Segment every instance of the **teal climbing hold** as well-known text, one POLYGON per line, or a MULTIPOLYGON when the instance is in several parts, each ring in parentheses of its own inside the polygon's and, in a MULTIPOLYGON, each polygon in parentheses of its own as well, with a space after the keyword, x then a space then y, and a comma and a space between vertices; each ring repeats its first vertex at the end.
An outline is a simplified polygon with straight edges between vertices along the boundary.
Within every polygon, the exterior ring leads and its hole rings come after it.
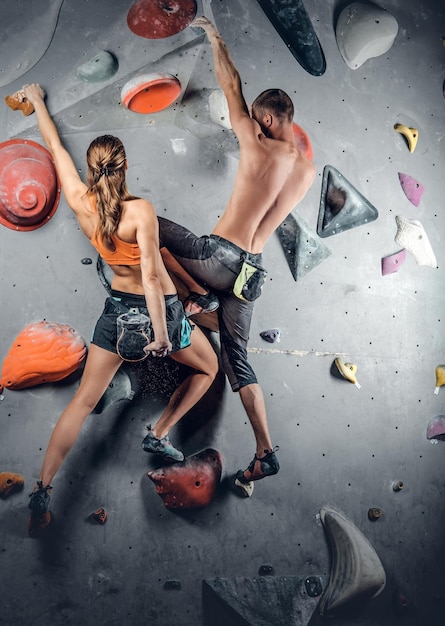
POLYGON ((118 62, 115 56, 111 53, 105 50, 100 50, 96 56, 84 64, 78 67, 76 71, 76 77, 86 82, 98 82, 105 81, 114 76, 118 69, 118 62))

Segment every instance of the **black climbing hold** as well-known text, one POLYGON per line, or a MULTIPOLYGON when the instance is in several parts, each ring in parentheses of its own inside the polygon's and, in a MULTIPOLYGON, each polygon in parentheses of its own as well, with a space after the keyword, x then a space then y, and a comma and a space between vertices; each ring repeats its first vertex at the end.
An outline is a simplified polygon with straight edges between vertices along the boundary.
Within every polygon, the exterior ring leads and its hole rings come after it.
POLYGON ((258 572, 260 576, 265 576, 274 575, 275 572, 273 566, 269 565, 263 565, 259 568, 259 572, 258 572))
POLYGON ((261 332, 260 335, 261 338, 270 343, 272 343, 279 342, 281 333, 280 330, 275 328, 275 329, 266 330, 261 332))
POLYGON ((163 588, 166 590, 180 590, 181 588, 181 582, 178 580, 170 579, 172 580, 168 580, 164 583, 163 588))
POLYGON ((86 258, 81 259, 81 263, 84 265, 88 265, 92 264, 92 259, 88 257, 84 257, 86 258))
POLYGON ((316 597, 320 596, 323 590, 320 578, 316 576, 310 576, 305 579, 305 586, 307 593, 309 597, 316 597))

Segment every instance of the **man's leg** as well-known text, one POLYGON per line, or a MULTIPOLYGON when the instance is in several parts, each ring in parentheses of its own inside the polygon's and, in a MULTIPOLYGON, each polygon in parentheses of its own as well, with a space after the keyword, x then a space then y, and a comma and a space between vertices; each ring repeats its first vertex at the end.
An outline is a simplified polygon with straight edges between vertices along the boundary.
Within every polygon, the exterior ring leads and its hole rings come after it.
POLYGON ((229 294, 221 297, 221 306, 219 310, 219 320, 222 360, 225 372, 234 391, 238 391, 244 408, 251 424, 254 433, 256 444, 256 452, 253 460, 245 471, 239 470, 236 476, 237 480, 244 484, 278 473, 279 465, 274 452, 268 426, 266 410, 263 393, 247 357, 247 345, 254 303, 240 300, 236 296, 229 294))

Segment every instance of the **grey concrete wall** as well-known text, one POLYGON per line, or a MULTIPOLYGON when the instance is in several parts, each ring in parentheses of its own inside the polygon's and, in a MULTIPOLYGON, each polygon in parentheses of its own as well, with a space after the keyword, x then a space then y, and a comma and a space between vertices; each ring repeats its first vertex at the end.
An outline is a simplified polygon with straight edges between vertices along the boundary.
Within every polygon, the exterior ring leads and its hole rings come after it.
MULTIPOLYGON (((264 253, 269 278, 254 315, 250 342, 251 360, 264 389, 273 439, 280 447, 281 473, 258 484, 251 500, 240 499, 230 488, 233 473, 253 457, 254 441, 238 398, 220 378, 202 404, 170 435, 189 454, 210 446, 224 455, 223 478, 216 500, 202 511, 181 515, 166 510, 145 473, 156 464, 139 449, 146 425, 157 418, 180 371, 126 368, 137 396, 89 419, 74 450, 54 481, 51 530, 42 540, 29 539, 26 528, 28 495, 38 473, 51 430, 76 387, 77 381, 6 392, 0 404, 0 471, 16 471, 25 477, 25 490, 0 502, 0 546, 2 601, 0 623, 15 626, 52 624, 195 625, 203 622, 201 587, 203 579, 257 576, 262 565, 272 565, 276 576, 329 576, 330 554, 318 513, 323 504, 337 505, 364 533, 378 552, 387 573, 387 588, 358 617, 333 620, 337 624, 442 626, 445 612, 443 522, 444 448, 425 439, 428 420, 444 412, 445 390, 435 396, 435 367, 444 361, 444 126, 445 30, 443 2, 388 0, 384 5, 398 21, 399 31, 392 49, 353 72, 342 62, 333 28, 342 3, 307 0, 305 4, 327 59, 325 75, 312 77, 293 58, 255 0, 214 0, 209 7, 240 71, 247 101, 267 87, 282 86, 295 100, 297 121, 311 138, 318 177, 297 211, 315 233, 324 165, 333 165, 379 210, 378 220, 323 240, 333 254, 298 282, 293 281, 277 236, 269 242, 264 253), (397 251, 395 215, 421 220, 437 258, 438 269, 418 266, 410 253, 399 273, 381 276, 381 258, 397 251), (420 207, 410 205, 399 184, 398 171, 412 175, 426 187, 420 207), (334 357, 357 364, 360 389, 330 372, 334 357), (392 127, 399 122, 419 129, 419 143, 413 154, 392 127), (393 595, 401 591, 413 607, 400 618, 393 609, 393 595), (283 339, 273 346, 261 340, 260 331, 280 327, 283 339), (100 506, 107 508, 108 520, 104 526, 92 525, 90 514, 100 506), (374 524, 366 518, 369 507, 380 507, 384 515, 374 524), (393 480, 402 480, 405 486, 399 494, 392 491, 393 480)), ((128 151, 130 189, 154 202, 157 211, 203 233, 210 231, 228 198, 237 164, 236 142, 208 118, 206 95, 216 86, 208 43, 189 29, 167 40, 151 41, 136 37, 127 27, 126 16, 133 1, 64 0, 53 36, 39 61, 22 76, 20 70, 41 54, 35 45, 47 36, 18 2, 0 6, 4 69, 14 78, 0 87, 1 100, 27 82, 40 82, 48 92, 48 106, 82 174, 86 147, 95 136, 107 130, 121 137, 128 151), (182 100, 162 113, 146 117, 123 109, 119 91, 131 76, 152 69, 176 73, 183 86, 182 100), (119 72, 106 83, 85 83, 75 77, 75 69, 102 49, 112 51, 119 60, 119 72)), ((0 227, 1 360, 24 325, 44 319, 72 325, 88 340, 106 295, 93 265, 83 265, 80 259, 96 256, 62 197, 57 212, 43 228, 27 233, 0 227)), ((0 110, 1 141, 19 137, 41 142, 34 120, 2 106, 0 110)), ((57 3, 32 3, 33 10, 57 12, 57 3)))

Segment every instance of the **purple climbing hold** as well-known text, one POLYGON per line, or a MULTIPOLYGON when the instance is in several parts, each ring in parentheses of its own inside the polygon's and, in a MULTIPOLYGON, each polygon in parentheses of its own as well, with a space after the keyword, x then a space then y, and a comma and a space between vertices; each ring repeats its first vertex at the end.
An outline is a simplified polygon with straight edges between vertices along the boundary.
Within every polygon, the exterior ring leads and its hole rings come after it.
POLYGON ((417 207, 419 205, 424 192, 424 186, 412 177, 408 175, 399 172, 398 174, 401 185, 404 192, 410 202, 417 207))
POLYGON ((406 250, 402 248, 402 250, 386 257, 382 258, 381 262, 382 268, 382 274, 383 276, 388 274, 397 272, 406 260, 406 250))
POLYGON ((427 428, 427 439, 429 440, 433 439, 440 440, 445 440, 445 415, 439 415, 430 419, 427 428))
POLYGON ((260 335, 261 338, 270 343, 275 343, 280 341, 281 332, 279 329, 275 328, 275 329, 266 330, 261 332, 260 335))

